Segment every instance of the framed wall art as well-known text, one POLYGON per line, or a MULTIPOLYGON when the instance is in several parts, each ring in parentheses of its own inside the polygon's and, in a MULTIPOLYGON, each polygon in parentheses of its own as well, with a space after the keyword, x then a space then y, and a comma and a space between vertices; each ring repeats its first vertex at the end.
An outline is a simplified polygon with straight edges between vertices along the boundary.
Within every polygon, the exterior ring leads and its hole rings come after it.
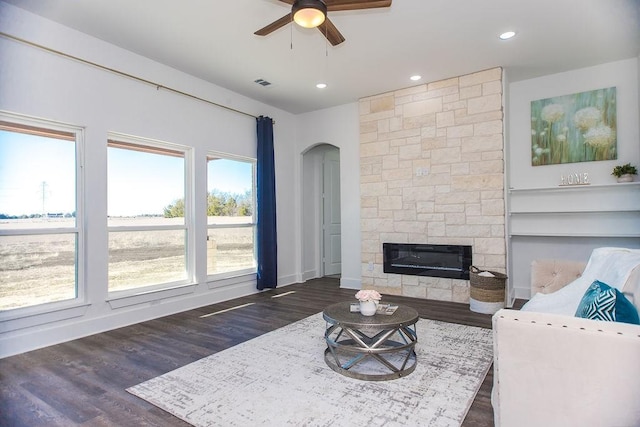
POLYGON ((617 159, 616 87, 608 88, 538 100, 531 102, 531 146, 532 166, 608 160, 617 159))

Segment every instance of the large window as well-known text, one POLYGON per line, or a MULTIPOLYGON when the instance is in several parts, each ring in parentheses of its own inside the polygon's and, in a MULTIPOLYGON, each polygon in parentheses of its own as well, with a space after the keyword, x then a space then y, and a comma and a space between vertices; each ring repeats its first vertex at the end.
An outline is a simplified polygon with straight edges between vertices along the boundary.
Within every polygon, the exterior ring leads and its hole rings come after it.
POLYGON ((255 272, 256 265, 255 258, 255 161, 250 159, 236 158, 211 153, 208 157, 207 170, 207 225, 208 229, 207 240, 207 275, 234 275, 255 272))
POLYGON ((82 232, 79 196, 81 192, 80 165, 81 130, 47 122, 0 115, 0 311, 24 308, 78 299, 82 294, 82 232))
POLYGON ((190 217, 189 186, 187 182, 188 152, 185 148, 165 143, 112 134, 108 142, 108 219, 109 241, 108 284, 109 292, 137 290, 141 288, 163 288, 189 282, 192 276, 189 266, 189 243, 190 217))

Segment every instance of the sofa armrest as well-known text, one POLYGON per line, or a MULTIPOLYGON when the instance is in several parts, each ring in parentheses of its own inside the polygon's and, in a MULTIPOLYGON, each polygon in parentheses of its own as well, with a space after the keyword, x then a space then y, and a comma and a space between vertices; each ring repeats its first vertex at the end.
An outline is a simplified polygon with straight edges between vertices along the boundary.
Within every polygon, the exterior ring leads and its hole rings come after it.
POLYGON ((494 353, 494 388, 492 397, 496 426, 633 426, 640 425, 640 406, 637 402, 640 395, 640 326, 613 322, 603 322, 567 316, 502 309, 493 316, 494 353))
POLYGON ((531 297, 539 292, 545 294, 551 293, 556 291, 580 277, 585 268, 586 263, 577 261, 555 260, 534 260, 531 264, 531 297))

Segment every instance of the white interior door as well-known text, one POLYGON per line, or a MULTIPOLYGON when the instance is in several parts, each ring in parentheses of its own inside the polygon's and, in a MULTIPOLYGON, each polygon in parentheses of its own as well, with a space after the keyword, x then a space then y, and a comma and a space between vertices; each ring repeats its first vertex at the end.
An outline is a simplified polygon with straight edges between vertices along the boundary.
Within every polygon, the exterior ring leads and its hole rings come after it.
POLYGON ((323 160, 323 268, 325 276, 332 275, 336 275, 341 273, 341 234, 340 181, 340 164, 339 149, 326 151, 323 160))

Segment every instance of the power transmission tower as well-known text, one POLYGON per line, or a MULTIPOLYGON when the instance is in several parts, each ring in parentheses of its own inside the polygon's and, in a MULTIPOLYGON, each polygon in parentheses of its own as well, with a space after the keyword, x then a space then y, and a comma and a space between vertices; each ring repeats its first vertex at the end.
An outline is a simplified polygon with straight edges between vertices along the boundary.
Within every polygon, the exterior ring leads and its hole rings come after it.
POLYGON ((46 212, 45 208, 46 204, 46 200, 48 192, 47 189, 48 185, 46 181, 42 181, 41 185, 41 189, 42 209, 42 217, 45 218, 46 216, 46 212))

